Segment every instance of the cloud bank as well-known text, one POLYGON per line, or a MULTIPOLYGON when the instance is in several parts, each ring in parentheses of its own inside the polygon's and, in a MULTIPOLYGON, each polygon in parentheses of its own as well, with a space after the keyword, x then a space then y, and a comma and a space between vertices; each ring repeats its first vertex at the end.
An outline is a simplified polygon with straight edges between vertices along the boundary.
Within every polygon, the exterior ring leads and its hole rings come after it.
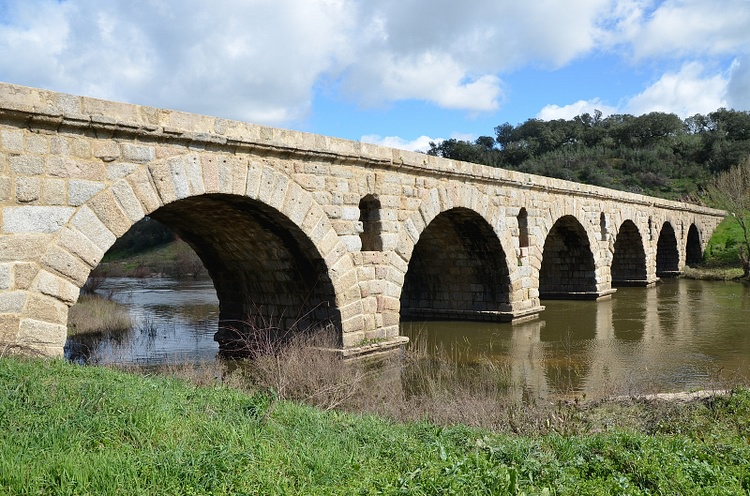
POLYGON ((290 125, 308 118, 316 93, 326 90, 364 107, 384 107, 403 100, 420 100, 441 108, 473 113, 497 112, 510 98, 503 78, 526 67, 549 72, 600 53, 615 54, 636 70, 653 72, 651 84, 615 103, 593 94, 577 102, 551 102, 537 114, 543 118, 565 118, 572 112, 607 110, 636 113, 660 110, 684 115, 713 110, 720 106, 750 107, 750 8, 748 0, 594 0, 531 2, 508 0, 438 0, 428 3, 416 0, 230 0, 163 2, 148 0, 11 0, 0 2, 0 80, 80 94, 204 113, 274 125, 290 125))

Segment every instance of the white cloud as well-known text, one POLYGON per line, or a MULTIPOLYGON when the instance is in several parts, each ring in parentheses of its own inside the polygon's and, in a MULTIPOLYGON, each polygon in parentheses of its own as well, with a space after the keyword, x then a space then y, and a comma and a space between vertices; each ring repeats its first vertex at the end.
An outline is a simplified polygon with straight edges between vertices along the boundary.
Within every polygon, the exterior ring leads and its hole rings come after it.
POLYGON ((361 137, 362 142, 367 143, 405 150, 427 152, 430 148, 430 142, 440 143, 443 139, 434 139, 427 136, 422 136, 410 141, 397 136, 389 136, 385 137, 378 135, 366 135, 361 137))
POLYGON ((200 0, 183 0, 166 4, 142 0, 70 0, 63 2, 47 0, 24 0, 12 2, 0 27, 0 79, 80 94, 193 111, 273 124, 280 124, 303 118, 310 109, 313 87, 321 74, 332 69, 346 53, 347 26, 351 13, 343 0, 305 0, 245 1, 215 0, 209 4, 200 0))
POLYGON ((360 58, 347 67, 342 86, 352 97, 375 105, 398 99, 424 99, 444 108, 479 112, 496 110, 505 100, 504 90, 499 74, 531 64, 554 68, 592 50, 601 34, 596 23, 610 0, 582 0, 572 5, 561 2, 520 2, 508 0, 476 0, 469 2, 442 0, 430 3, 428 12, 423 1, 416 0, 387 0, 376 2, 357 1, 359 36, 353 41, 360 58))
POLYGON ((750 2, 746 0, 717 0, 709 2, 704 0, 665 0, 657 2, 653 0, 629 0, 621 2, 621 6, 615 8, 614 17, 616 26, 609 35, 612 43, 629 43, 636 58, 651 57, 661 57, 674 58, 690 55, 694 57, 698 54, 716 55, 750 51, 750 2))
POLYGON ((727 101, 728 107, 736 109, 750 109, 750 56, 746 56, 734 61, 731 71, 729 81, 727 87, 727 101))
MULTIPOLYGON (((738 61, 730 76, 697 75, 685 66, 676 74, 666 74, 627 105, 628 111, 703 108, 721 101, 747 107, 750 47, 750 0, 596 0, 519 2, 515 0, 435 0, 427 4, 420 0, 235 0, 162 2, 143 0, 0 0, 0 80, 74 93, 241 119, 273 125, 292 125, 307 118, 318 90, 341 90, 359 105, 381 106, 402 100, 421 100, 438 107, 473 113, 497 111, 509 97, 503 75, 529 67, 554 70, 594 53, 631 54, 633 64, 650 58, 652 67, 636 66, 637 71, 659 70, 660 60, 684 65, 686 54, 706 65, 726 64, 729 57, 738 61)), ((545 107, 539 114, 545 118, 559 118, 595 108, 608 111, 594 98, 567 105, 545 107)))
POLYGON ((726 105, 727 79, 720 74, 712 74, 706 75, 703 66, 698 63, 692 62, 684 65, 679 72, 664 74, 659 80, 639 94, 629 99, 625 107, 625 112, 635 115, 656 111, 674 113, 684 118, 699 113, 706 114, 726 105))
POLYGON ((568 105, 562 106, 551 104, 546 106, 540 110, 536 117, 542 120, 548 121, 560 119, 569 120, 584 113, 594 114, 596 110, 600 110, 605 117, 616 112, 615 108, 605 104, 598 98, 595 98, 591 100, 580 100, 574 103, 568 105))

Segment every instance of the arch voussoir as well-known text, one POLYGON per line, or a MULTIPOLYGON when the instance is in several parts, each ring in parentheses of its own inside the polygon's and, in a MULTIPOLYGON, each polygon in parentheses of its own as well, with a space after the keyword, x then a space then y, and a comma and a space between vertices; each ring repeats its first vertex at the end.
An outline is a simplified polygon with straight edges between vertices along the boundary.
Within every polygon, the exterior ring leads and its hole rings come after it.
POLYGON ((115 198, 131 223, 131 224, 139 221, 146 215, 141 202, 129 183, 124 180, 120 180, 111 187, 115 198))

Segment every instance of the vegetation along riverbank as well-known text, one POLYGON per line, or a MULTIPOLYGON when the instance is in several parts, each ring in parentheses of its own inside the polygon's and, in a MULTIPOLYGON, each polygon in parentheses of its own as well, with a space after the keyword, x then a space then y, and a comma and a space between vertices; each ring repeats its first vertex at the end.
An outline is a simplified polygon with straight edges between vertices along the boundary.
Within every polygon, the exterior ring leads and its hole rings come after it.
POLYGON ((732 394, 684 403, 640 401, 558 406, 554 415, 571 419, 563 429, 544 426, 564 425, 553 418, 525 434, 507 434, 461 426, 441 426, 423 421, 398 423, 375 416, 326 411, 278 399, 272 391, 242 392, 223 385, 199 386, 176 378, 137 375, 100 367, 82 367, 58 361, 8 357, 0 359, 0 494, 562 494, 746 494, 750 489, 750 392, 742 388, 732 394))

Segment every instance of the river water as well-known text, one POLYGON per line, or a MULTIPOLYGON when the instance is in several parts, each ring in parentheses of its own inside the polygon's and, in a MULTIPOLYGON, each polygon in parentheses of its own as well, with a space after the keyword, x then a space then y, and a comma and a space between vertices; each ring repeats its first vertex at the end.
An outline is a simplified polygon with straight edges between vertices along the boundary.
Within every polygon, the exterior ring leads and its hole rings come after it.
MULTIPOLYGON (((653 288, 620 288, 612 299, 599 302, 583 301, 543 301, 546 308, 538 320, 516 325, 461 322, 404 322, 401 332, 430 350, 441 350, 462 363, 491 361, 506 367, 513 384, 534 397, 580 394, 596 397, 606 394, 650 391, 661 392, 711 387, 717 379, 730 380, 750 377, 750 285, 677 279, 667 280, 653 288)), ((213 340, 218 318, 218 303, 211 281, 179 281, 163 278, 134 279, 110 278, 99 290, 129 307, 134 324, 132 331, 116 336, 101 336, 91 340, 67 341, 66 352, 69 358, 83 362, 151 365, 190 361, 211 361, 217 358, 218 346, 213 340)))

